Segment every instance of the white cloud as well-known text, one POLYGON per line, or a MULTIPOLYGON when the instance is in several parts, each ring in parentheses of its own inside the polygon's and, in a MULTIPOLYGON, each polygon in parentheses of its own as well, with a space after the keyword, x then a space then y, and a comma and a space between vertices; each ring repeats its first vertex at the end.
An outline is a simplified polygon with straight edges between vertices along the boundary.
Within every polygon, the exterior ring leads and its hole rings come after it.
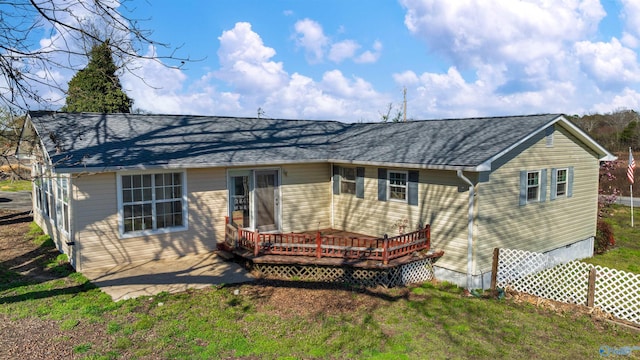
POLYGON ((522 1, 500 0, 489 1, 481 0, 440 1, 436 0, 402 0, 402 4, 406 7, 405 25, 414 34, 425 41, 433 49, 449 56, 459 64, 498 61, 518 62, 523 63, 561 51, 565 42, 580 39, 585 35, 595 32, 599 22, 606 14, 597 0, 574 1, 552 1, 538 0, 522 1))
POLYGON ((620 93, 608 99, 607 98, 608 102, 599 102, 593 106, 593 110, 600 113, 606 113, 618 110, 627 110, 632 109, 636 110, 640 108, 640 94, 638 91, 627 88, 620 93))
MULTIPOLYGON (((290 75, 284 71, 282 63, 275 63, 270 59, 276 54, 272 48, 265 46, 259 35, 252 31, 249 23, 237 23, 232 30, 225 31, 219 38, 221 46, 218 52, 221 68, 211 72, 184 90, 184 85, 187 79, 181 70, 168 68, 155 61, 138 59, 134 66, 139 68, 138 77, 126 73, 122 78, 124 87, 135 100, 135 107, 159 113, 213 114, 227 114, 235 116, 256 116, 257 108, 262 108, 268 117, 319 119, 340 119, 345 121, 376 120, 380 105, 388 102, 384 95, 377 93, 371 84, 359 77, 347 78, 338 70, 326 71, 319 82, 298 73, 290 75), (224 79, 236 89, 232 92, 219 92, 214 84, 217 79, 224 79)), ((152 47, 147 55, 153 55, 152 47)))
POLYGON ((407 87, 408 109, 408 116, 415 119, 497 115, 504 115, 549 112, 563 112, 567 110, 567 105, 576 106, 575 100, 576 88, 571 82, 552 81, 546 86, 539 89, 512 93, 500 93, 499 88, 503 81, 506 69, 495 68, 486 66, 476 72, 477 80, 470 82, 465 80, 461 73, 455 67, 451 67, 443 74, 426 72, 420 75, 407 71, 394 75, 394 79, 398 85, 407 87))
MULTIPOLYGON (((223 114, 236 115, 241 109, 239 102, 239 95, 227 92, 218 92, 211 82, 214 78, 212 73, 207 75, 192 84, 188 89, 184 88, 188 77, 179 69, 168 67, 157 61, 145 58, 137 58, 130 61, 129 67, 136 70, 126 72, 120 76, 123 88, 130 97, 134 99, 134 108, 161 114, 223 114)), ((155 55, 155 48, 150 46, 145 56, 150 57, 155 55)))
POLYGON ((383 95, 376 92, 371 84, 360 78, 346 79, 339 70, 334 70, 325 73, 321 82, 315 82, 312 78, 296 73, 291 75, 289 84, 266 98, 263 107, 270 116, 275 117, 315 119, 336 119, 349 122, 364 121, 375 121, 379 120, 378 110, 390 100, 383 95))
POLYGON ((623 32, 622 36, 620 40, 622 44, 630 48, 637 48, 639 44, 639 41, 637 37, 627 32, 623 32))
MULTIPOLYGON (((356 53, 362 46, 356 41, 351 39, 347 39, 335 42, 325 35, 322 26, 316 21, 309 19, 306 19, 296 22, 295 27, 296 34, 294 35, 297 45, 305 50, 307 60, 311 63, 319 63, 323 61, 326 53, 327 59, 338 64, 350 58, 354 63, 374 63, 379 59, 382 49, 382 43, 379 41, 375 41, 372 50, 367 50, 359 54, 356 53), (330 50, 326 51, 327 47, 330 50)), ((345 30, 343 25, 338 28, 338 33, 343 34, 345 30)))
POLYGON ((580 61, 582 69, 604 89, 611 87, 616 88, 620 88, 625 86, 630 83, 635 83, 640 81, 640 68, 638 64, 637 54, 632 50, 623 46, 617 39, 613 38, 609 43, 600 42, 594 43, 586 41, 577 42, 575 45, 575 50, 580 61))
POLYGON ((329 39, 324 35, 322 27, 319 23, 310 19, 302 19, 304 20, 297 21, 295 25, 296 37, 296 44, 304 49, 310 62, 319 62, 323 60, 325 48, 329 45, 329 39))
POLYGON ((215 75, 233 85, 238 91, 249 94, 271 91, 283 85, 287 78, 281 62, 269 61, 276 53, 274 49, 264 45, 260 36, 251 30, 251 24, 244 22, 235 23, 234 29, 225 31, 219 38, 220 46, 218 52, 221 68, 215 75))
POLYGON ((417 75, 414 69, 394 74, 394 80, 398 85, 407 86, 414 101, 427 110, 417 110, 428 117, 449 115, 500 114, 552 112, 581 113, 625 103, 636 104, 637 89, 640 79, 640 69, 637 53, 631 49, 640 43, 640 5, 637 1, 623 0, 625 7, 626 32, 621 34, 622 41, 614 38, 608 42, 591 42, 603 30, 598 27, 604 16, 618 16, 606 13, 598 0, 568 0, 564 1, 526 0, 520 1, 498 0, 463 0, 452 2, 433 0, 400 0, 406 9, 405 24, 413 35, 426 42, 433 54, 444 60, 453 60, 453 65, 446 73, 428 72, 417 75), (617 93, 626 88, 624 97, 617 93))
POLYGON ((329 60, 334 62, 339 63, 346 59, 354 57, 355 53, 361 47, 358 43, 352 40, 345 40, 332 44, 328 56, 329 60))
POLYGON ((624 20, 624 26, 626 30, 626 37, 632 37, 636 39, 640 36, 640 3, 636 0, 621 0, 622 6, 621 15, 624 20))
POLYGON ((396 83, 402 86, 412 86, 416 85, 419 81, 419 79, 417 75, 412 71, 408 70, 401 73, 391 75, 396 83))
POLYGON ((373 51, 368 50, 361 54, 357 57, 354 60, 355 63, 374 63, 378 60, 381 55, 382 47, 382 43, 379 41, 375 41, 373 45, 373 51))

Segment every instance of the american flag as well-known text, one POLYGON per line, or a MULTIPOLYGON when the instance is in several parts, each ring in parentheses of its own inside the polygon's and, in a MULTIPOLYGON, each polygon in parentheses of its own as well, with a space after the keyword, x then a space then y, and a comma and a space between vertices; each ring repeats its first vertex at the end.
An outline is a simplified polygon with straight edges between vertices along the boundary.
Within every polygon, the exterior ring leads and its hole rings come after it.
POLYGON ((631 184, 635 183, 634 182, 634 173, 636 165, 630 147, 629 152, 629 162, 627 172, 627 176, 631 184))

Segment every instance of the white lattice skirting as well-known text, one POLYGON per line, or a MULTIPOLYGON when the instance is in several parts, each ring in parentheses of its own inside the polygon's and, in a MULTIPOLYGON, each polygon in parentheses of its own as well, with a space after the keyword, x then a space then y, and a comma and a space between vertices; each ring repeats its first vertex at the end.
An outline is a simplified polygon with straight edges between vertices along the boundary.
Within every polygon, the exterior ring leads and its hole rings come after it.
POLYGON ((593 265, 578 261, 572 261, 553 266, 557 263, 553 258, 543 254, 511 249, 500 249, 499 254, 496 281, 497 287, 508 288, 540 297, 567 303, 586 305, 587 301, 589 272, 592 268, 596 268, 596 273, 594 293, 594 306, 619 318, 640 324, 640 275, 614 269, 593 265))
POLYGON ((253 269, 261 273, 262 276, 270 277, 328 282, 337 282, 370 287, 380 286, 389 287, 400 286, 432 280, 434 276, 432 259, 425 259, 396 267, 383 269, 366 269, 347 267, 340 267, 309 265, 253 264, 253 269))

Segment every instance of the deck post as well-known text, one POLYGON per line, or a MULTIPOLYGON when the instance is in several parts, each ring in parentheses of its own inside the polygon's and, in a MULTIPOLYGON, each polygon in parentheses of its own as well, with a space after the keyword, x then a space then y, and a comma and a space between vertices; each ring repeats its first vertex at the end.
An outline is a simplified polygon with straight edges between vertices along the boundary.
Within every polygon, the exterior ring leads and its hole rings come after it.
POLYGON ((317 258, 321 258, 322 256, 322 242, 321 235, 320 231, 317 231, 316 240, 316 256, 317 258))
POLYGON ((497 276, 499 260, 499 252, 500 252, 499 248, 494 248, 493 253, 492 269, 491 274, 491 283, 490 287, 492 291, 496 291, 497 281, 497 276))
POLYGON ((254 232, 254 256, 256 256, 257 257, 259 253, 260 243, 259 230, 256 229, 254 232))
POLYGON ((385 234, 383 240, 383 264, 386 265, 388 264, 389 258, 389 252, 388 247, 389 249, 389 243, 388 236, 389 235, 385 234))
POLYGON ((430 229, 430 224, 426 224, 425 226, 426 234, 426 238, 427 250, 430 250, 431 245, 430 242, 431 238, 430 229))
POLYGON ((596 268, 592 267, 589 272, 588 281, 587 305, 589 307, 594 307, 595 291, 596 275, 596 268))
POLYGON ((234 240, 234 244, 233 248, 238 250, 240 242, 241 234, 242 229, 239 226, 237 229, 236 227, 235 238, 232 240, 234 240))

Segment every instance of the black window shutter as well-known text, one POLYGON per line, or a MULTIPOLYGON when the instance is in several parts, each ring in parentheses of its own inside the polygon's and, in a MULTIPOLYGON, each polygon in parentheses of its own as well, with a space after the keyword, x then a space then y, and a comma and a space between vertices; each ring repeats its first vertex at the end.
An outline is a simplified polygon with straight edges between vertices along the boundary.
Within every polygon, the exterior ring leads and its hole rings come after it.
POLYGON ((520 173, 520 184, 519 205, 521 206, 526 205, 527 201, 527 171, 523 169, 520 173))
POLYGON ((387 199, 386 188, 387 190, 387 169, 385 168, 378 168, 378 200, 381 201, 386 201, 387 199))
POLYGON ((333 165, 333 194, 335 195, 340 194, 340 167, 336 165, 333 165))
POLYGON ((356 197, 359 198, 364 198, 364 183, 365 169, 362 167, 357 167, 356 170, 356 197))
POLYGON ((557 175, 558 169, 552 167, 551 172, 551 177, 550 196, 550 200, 555 200, 557 197, 557 175))
POLYGON ((408 190, 407 199, 409 205, 418 205, 418 191, 419 175, 419 171, 408 171, 408 190))
POLYGON ((567 184, 568 182, 567 189, 567 197, 569 197, 569 198, 573 196, 573 188, 574 172, 574 168, 572 165, 568 170, 568 175, 567 184))

